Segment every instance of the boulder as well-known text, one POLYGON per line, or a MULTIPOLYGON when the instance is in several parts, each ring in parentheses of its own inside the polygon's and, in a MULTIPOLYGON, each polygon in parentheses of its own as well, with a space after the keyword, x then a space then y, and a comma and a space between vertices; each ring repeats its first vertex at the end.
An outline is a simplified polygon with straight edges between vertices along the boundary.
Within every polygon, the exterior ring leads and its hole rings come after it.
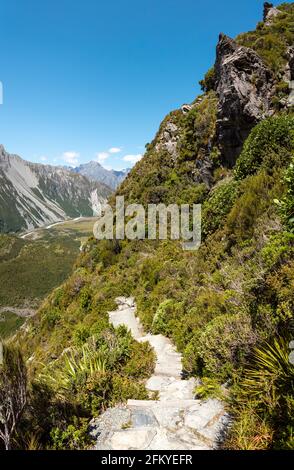
POLYGON ((192 105, 188 104, 183 104, 185 105, 182 105, 181 109, 183 113, 183 114, 187 114, 192 108, 192 105))

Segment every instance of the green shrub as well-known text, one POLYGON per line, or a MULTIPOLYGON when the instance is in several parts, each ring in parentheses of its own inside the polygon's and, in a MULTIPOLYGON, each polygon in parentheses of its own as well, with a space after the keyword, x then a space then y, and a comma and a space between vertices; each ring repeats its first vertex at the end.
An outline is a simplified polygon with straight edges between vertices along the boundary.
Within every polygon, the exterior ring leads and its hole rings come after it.
POLYGON ((264 170, 254 175, 247 178, 241 183, 239 196, 227 217, 226 224, 227 233, 230 233, 232 239, 243 241, 252 237, 257 227, 257 222, 259 218, 265 214, 267 210, 272 210, 274 195, 276 195, 279 188, 276 187, 279 176, 268 176, 264 170))
POLYGON ((47 310, 42 320, 43 325, 47 324, 48 329, 53 329, 58 321, 61 319, 61 314, 59 309, 57 308, 52 308, 47 310))
POLYGON ((205 184, 196 184, 192 185, 187 188, 182 188, 181 192, 176 201, 178 205, 184 204, 188 204, 190 205, 195 204, 199 204, 203 202, 207 193, 207 188, 205 184))
POLYGON ((291 256, 291 251, 288 261, 284 260, 284 264, 278 269, 272 272, 267 276, 263 296, 272 305, 272 320, 276 326, 284 327, 293 319, 294 305, 294 298, 292 294, 294 287, 294 262, 291 256))
POLYGON ((82 289, 79 295, 79 299, 80 307, 85 310, 86 310, 89 308, 91 301, 91 293, 88 288, 89 287, 86 287, 82 289))
POLYGON ((198 337, 198 342, 195 346, 198 356, 202 363, 202 370, 207 376, 218 377, 225 379, 231 376, 235 368, 239 368, 246 359, 256 341, 256 336, 252 328, 250 317, 246 314, 235 314, 231 315, 225 315, 216 317, 209 323, 198 337))
POLYGON ((197 293, 190 294, 189 305, 185 307, 181 304, 181 309, 175 312, 172 321, 169 322, 169 333, 179 350, 184 352, 183 359, 183 363, 186 370, 190 373, 195 373, 199 369, 197 365, 199 359, 196 350, 190 345, 191 340, 194 345, 198 342, 198 336, 201 332, 211 320, 219 315, 230 314, 234 312, 236 307, 231 300, 232 292, 221 290, 217 291, 212 288, 199 289, 197 293))
MULTIPOLYGON (((245 396, 257 401, 268 410, 271 412, 277 410, 279 414, 279 403, 284 401, 286 396, 294 391, 294 365, 290 363, 289 356, 290 352, 289 345, 289 341, 279 338, 275 338, 272 344, 267 343, 262 347, 256 348, 253 361, 251 367, 246 370, 242 382, 242 389, 245 396)), ((282 409, 281 412, 284 413, 286 409, 282 409)))
POLYGON ((263 121, 255 127, 254 127, 246 141, 240 156, 237 161, 235 169, 235 175, 237 179, 242 179, 249 175, 254 174, 261 166, 271 173, 272 168, 282 167, 288 164, 293 153, 294 149, 294 119, 293 115, 281 115, 281 116, 269 118, 263 121))
POLYGON ((161 303, 157 309, 155 314, 153 318, 152 326, 152 330, 154 334, 161 334, 166 335, 168 331, 168 317, 171 310, 173 306, 174 302, 172 299, 168 299, 161 303))
POLYGON ((154 369, 155 359, 155 354, 153 350, 148 342, 139 343, 133 342, 130 348, 129 356, 127 361, 122 369, 122 373, 133 379, 141 379, 150 377, 154 369))
POLYGON ((108 371, 93 371, 93 373, 86 378, 86 380, 77 385, 75 396, 75 401, 81 410, 90 417, 94 417, 100 414, 101 411, 111 404, 112 396, 112 382, 113 374, 108 371))
POLYGON ((221 226, 223 226, 225 222, 225 218, 231 209, 238 195, 238 187, 239 185, 237 181, 232 180, 228 182, 224 182, 214 189, 211 195, 205 202, 203 205, 202 214, 202 226, 203 234, 207 235, 212 233, 221 226))
POLYGON ((293 257, 294 245, 294 234, 283 232, 271 236, 269 241, 264 247, 261 251, 261 257, 263 261, 269 269, 273 268, 277 263, 282 263, 284 259, 292 255, 293 257))
POLYGON ((139 381, 134 381, 127 377, 114 374, 111 379, 112 383, 112 388, 111 399, 113 403, 121 402, 125 402, 129 399, 146 400, 148 399, 148 393, 143 383, 139 381))
POLYGON ((207 377, 203 377, 201 380, 201 384, 197 386, 196 385, 195 391, 196 397, 199 399, 203 399, 205 400, 209 398, 219 399, 223 399, 224 397, 224 393, 218 381, 212 378, 207 377))
MULTIPOLYGON (((182 166, 183 162, 191 160, 196 160, 197 158, 201 158, 201 149, 206 149, 208 145, 211 141, 215 133, 215 129, 217 112, 217 99, 215 93, 212 91, 203 97, 202 101, 195 107, 190 110, 184 117, 182 134, 179 143, 179 156, 177 165, 182 166)), ((181 167, 183 172, 185 167, 181 167)))
POLYGON ((116 261, 117 256, 120 252, 121 248, 119 240, 99 240, 94 246, 91 252, 90 259, 96 263, 102 263, 103 267, 107 267, 113 265, 116 261))
POLYGON ((282 200, 282 201, 275 200, 280 210, 281 215, 284 223, 286 227, 290 232, 294 232, 294 158, 285 172, 284 177, 284 181, 286 185, 286 194, 282 200))
POLYGON ((73 340, 75 345, 77 346, 81 346, 86 342, 90 335, 89 329, 84 325, 82 324, 78 324, 73 333, 73 340))
POLYGON ((63 430, 56 427, 51 430, 50 437, 51 438, 50 447, 53 450, 83 450, 90 446, 91 442, 92 442, 88 432, 88 423, 86 419, 82 419, 74 418, 74 423, 69 425, 63 430))

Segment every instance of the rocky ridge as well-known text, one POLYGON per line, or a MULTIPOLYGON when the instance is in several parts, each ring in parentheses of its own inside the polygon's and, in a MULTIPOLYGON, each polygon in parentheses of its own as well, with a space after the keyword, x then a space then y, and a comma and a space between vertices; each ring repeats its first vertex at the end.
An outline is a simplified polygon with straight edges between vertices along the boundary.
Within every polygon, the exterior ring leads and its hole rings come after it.
POLYGON ((75 174, 61 167, 31 163, 24 160, 18 156, 7 153, 2 145, 0 147, 0 232, 15 232, 23 230, 28 230, 58 221, 81 216, 91 216, 98 212, 102 204, 106 202, 107 197, 111 194, 111 189, 104 184, 91 182, 82 175, 75 174))
POLYGON ((105 168, 98 162, 94 161, 89 162, 81 165, 71 170, 76 173, 77 173, 86 177, 91 181, 102 183, 108 186, 112 189, 116 189, 119 185, 127 176, 130 170, 129 168, 122 170, 118 171, 113 169, 109 170, 105 168))
POLYGON ((264 21, 266 26, 269 26, 271 23, 273 18, 274 18, 282 12, 271 3, 267 2, 264 3, 263 21, 264 21))
MULTIPOLYGON (((197 162, 197 155, 195 155, 195 161, 200 177, 196 182, 203 182, 209 186, 209 171, 211 171, 210 152, 213 144, 220 150, 223 164, 230 167, 234 166, 244 143, 253 127, 262 120, 273 115, 275 111, 272 100, 276 93, 277 80, 273 73, 258 54, 253 49, 239 45, 237 41, 221 33, 216 49, 216 58, 210 85, 216 94, 218 99, 216 130, 212 143, 207 149, 205 158, 197 162)), ((166 151, 175 163, 179 155, 179 144, 182 130, 177 118, 172 112, 163 122, 155 141, 155 152, 166 151)), ((289 97, 284 99, 280 103, 281 108, 289 108, 293 106, 294 56, 293 47, 289 47, 287 53, 288 62, 283 73, 285 82, 289 84, 289 97)), ((270 26, 274 19, 282 12, 267 1, 264 5, 264 27, 270 26)), ((197 108, 203 97, 199 96, 193 103, 182 105, 180 109, 183 115, 187 115, 192 109, 197 108)))

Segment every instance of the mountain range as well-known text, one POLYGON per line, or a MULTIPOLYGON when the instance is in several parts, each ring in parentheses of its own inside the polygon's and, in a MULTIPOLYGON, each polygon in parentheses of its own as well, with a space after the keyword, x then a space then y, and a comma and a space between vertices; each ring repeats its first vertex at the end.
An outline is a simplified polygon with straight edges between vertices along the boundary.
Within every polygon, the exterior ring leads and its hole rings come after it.
POLYGON ((99 211, 99 206, 104 203, 112 191, 106 184, 95 181, 89 181, 83 174, 76 173, 62 167, 29 163, 18 156, 7 153, 1 144, 0 149, 0 232, 19 232, 70 218, 82 216, 91 216, 99 211))
POLYGON ((124 180, 130 171, 129 167, 120 171, 113 170, 113 169, 109 170, 105 168, 98 162, 94 161, 89 162, 81 165, 73 169, 73 171, 86 177, 92 181, 100 182, 105 184, 114 190, 118 187, 120 183, 124 180))

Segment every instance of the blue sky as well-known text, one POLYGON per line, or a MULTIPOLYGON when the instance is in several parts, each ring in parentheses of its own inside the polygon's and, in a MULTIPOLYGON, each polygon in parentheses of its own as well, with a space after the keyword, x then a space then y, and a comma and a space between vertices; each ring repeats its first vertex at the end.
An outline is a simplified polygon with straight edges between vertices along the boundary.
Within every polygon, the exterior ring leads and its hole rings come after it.
POLYGON ((0 141, 8 151, 31 161, 73 165, 97 159, 106 167, 118 169, 129 167, 144 151, 145 144, 152 140, 162 119, 168 112, 184 103, 192 101, 199 92, 198 82, 214 61, 217 38, 221 31, 231 36, 255 28, 256 24, 262 17, 263 1, 251 0, 240 2, 233 0, 107 0, 2 0, 0 38, 1 44, 0 65, 0 79, 3 85, 4 102, 0 107, 0 141))

